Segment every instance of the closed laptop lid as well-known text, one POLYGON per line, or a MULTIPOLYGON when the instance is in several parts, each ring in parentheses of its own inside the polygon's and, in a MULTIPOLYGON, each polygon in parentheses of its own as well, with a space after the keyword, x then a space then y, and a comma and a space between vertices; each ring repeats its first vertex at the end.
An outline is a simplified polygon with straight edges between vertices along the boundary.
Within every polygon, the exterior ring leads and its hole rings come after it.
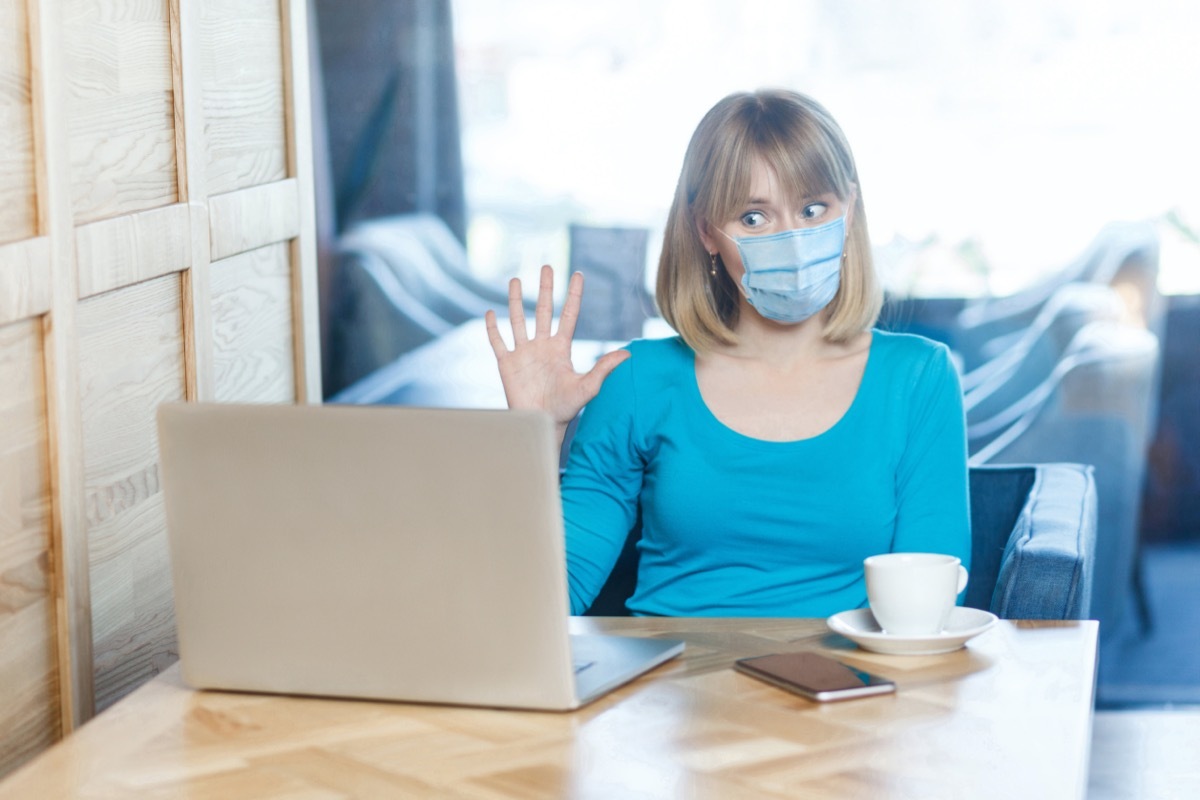
POLYGON ((534 708, 569 708, 575 702, 567 628, 568 610, 556 449, 552 421, 540 413, 353 406, 256 406, 221 404, 167 404, 159 410, 161 456, 181 661, 185 680, 197 687, 534 708))

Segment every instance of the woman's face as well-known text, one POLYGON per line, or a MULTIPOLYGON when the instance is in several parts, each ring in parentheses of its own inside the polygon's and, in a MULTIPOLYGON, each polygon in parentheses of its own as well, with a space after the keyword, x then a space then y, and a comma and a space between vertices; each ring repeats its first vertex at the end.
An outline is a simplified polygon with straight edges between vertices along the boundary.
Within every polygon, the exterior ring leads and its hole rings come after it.
POLYGON ((731 218, 718 226, 703 219, 698 221, 698 231, 707 252, 718 254, 735 284, 739 285, 745 270, 734 238, 774 234, 789 230, 819 226, 834 221, 846 213, 846 206, 834 192, 803 197, 796 201, 788 197, 773 170, 760 159, 756 159, 752 168, 750 198, 731 218))

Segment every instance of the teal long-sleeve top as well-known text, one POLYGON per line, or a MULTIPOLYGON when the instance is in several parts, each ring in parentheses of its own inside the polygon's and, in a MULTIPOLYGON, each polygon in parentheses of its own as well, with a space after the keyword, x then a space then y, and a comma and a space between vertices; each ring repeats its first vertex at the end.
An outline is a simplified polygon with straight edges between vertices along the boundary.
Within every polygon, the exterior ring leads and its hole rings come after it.
POLYGON ((847 412, 828 430, 811 438, 783 443, 744 436, 721 423, 706 406, 696 380, 694 352, 679 338, 636 341, 627 346, 632 356, 615 369, 579 419, 562 484, 571 613, 583 614, 604 584, 641 507, 642 519, 637 589, 626 605, 635 614, 681 616, 764 616, 819 617, 867 605, 862 559, 884 551, 933 552, 957 555, 969 569, 970 541, 964 412, 958 376, 945 346, 918 336, 874 331, 860 386, 847 412))

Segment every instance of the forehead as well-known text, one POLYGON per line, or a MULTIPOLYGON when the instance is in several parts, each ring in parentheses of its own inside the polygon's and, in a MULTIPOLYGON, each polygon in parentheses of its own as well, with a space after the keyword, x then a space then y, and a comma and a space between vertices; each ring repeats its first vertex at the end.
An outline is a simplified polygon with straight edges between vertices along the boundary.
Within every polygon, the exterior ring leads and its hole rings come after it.
POLYGON ((811 176, 798 175, 794 172, 781 178, 780 169, 760 155, 755 155, 748 164, 742 191, 736 192, 737 195, 746 194, 742 201, 769 201, 773 203, 789 203, 798 205, 804 201, 830 194, 836 194, 836 188, 825 181, 811 181, 811 176))
POLYGON ((776 199, 780 191, 780 183, 775 169, 760 157, 755 157, 750 164, 748 191, 751 199, 776 199))

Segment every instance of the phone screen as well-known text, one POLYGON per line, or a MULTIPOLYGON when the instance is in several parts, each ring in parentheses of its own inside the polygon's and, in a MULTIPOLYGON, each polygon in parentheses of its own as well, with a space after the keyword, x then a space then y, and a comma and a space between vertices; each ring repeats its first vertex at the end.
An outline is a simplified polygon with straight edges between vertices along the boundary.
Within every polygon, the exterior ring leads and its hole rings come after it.
POLYGON ((816 653, 802 652, 798 653, 777 654, 744 659, 735 662, 735 668, 739 671, 814 700, 826 701, 879 694, 895 691, 895 684, 890 680, 855 668, 829 657, 816 653))

